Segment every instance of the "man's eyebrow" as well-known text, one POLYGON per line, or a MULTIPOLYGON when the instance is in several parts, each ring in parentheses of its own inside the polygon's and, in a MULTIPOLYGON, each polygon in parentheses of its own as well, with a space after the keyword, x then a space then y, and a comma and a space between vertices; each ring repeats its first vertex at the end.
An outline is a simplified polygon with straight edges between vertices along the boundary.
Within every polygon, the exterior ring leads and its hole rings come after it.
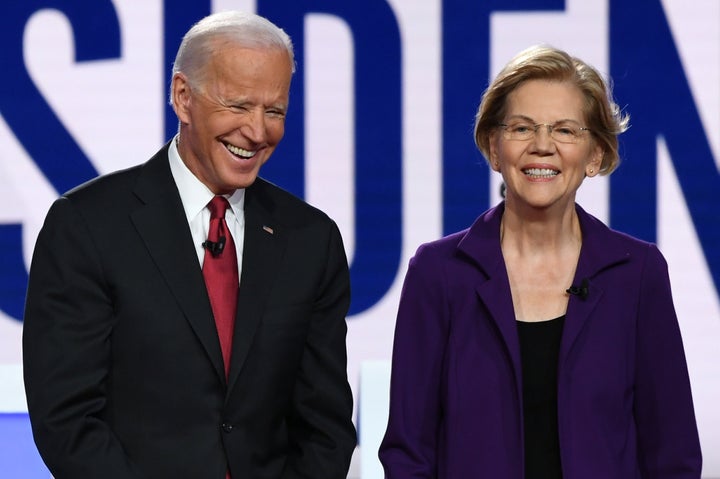
POLYGON ((243 105, 251 103, 248 98, 244 97, 239 97, 235 98, 221 98, 221 102, 226 105, 243 105))

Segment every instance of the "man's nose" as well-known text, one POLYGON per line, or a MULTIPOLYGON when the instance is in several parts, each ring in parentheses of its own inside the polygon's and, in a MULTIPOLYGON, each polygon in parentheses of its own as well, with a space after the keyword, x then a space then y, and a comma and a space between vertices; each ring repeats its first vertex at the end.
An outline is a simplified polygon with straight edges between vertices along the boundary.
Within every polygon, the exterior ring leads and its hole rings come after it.
POLYGON ((267 137, 267 129, 266 118, 264 110, 260 108, 256 108, 249 112, 245 119, 246 119, 245 123, 241 129, 242 133, 249 139, 256 144, 260 144, 265 142, 267 137))

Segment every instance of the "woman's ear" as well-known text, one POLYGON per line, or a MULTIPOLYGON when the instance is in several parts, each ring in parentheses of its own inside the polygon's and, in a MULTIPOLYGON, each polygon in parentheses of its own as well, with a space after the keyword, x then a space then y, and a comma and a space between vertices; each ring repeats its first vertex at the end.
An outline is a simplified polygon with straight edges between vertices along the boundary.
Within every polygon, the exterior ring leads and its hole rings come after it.
POLYGON ((604 152, 603 148, 598 145, 596 145, 594 149, 592 158, 588 164, 587 164, 585 173, 587 177, 592 177, 600 173, 605 152, 604 152))
POLYGON ((498 140, 499 136, 497 130, 494 130, 489 136, 489 152, 490 156, 489 161, 490 166, 494 171, 499 172, 501 171, 500 168, 498 148, 498 140))

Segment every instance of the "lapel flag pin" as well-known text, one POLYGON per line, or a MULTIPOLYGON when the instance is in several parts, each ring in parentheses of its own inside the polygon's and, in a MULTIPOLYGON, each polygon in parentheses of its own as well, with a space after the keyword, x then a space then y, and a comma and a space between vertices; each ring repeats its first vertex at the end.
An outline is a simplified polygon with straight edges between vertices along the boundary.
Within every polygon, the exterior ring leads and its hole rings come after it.
POLYGON ((270 234, 274 234, 274 229, 268 226, 265 225, 261 228, 263 228, 263 230, 270 234))

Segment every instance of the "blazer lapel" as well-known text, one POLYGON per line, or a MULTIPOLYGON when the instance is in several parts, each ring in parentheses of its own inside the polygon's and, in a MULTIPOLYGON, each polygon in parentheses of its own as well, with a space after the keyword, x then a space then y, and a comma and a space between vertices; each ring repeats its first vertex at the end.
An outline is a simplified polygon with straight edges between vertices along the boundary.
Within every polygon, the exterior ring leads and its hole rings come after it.
POLYGON ((609 228, 598 220, 585 212, 580 206, 576 206, 576 210, 579 217, 583 240, 573 285, 587 284, 587 293, 584 298, 572 295, 569 299, 560 350, 559 361, 561 365, 568 357, 576 340, 584 328, 592 312, 605 294, 604 289, 593 279, 598 273, 607 268, 628 260, 627 254, 621 249, 613 247, 614 238, 609 232, 609 228))
POLYGON ((221 380, 226 381, 219 342, 202 274, 197 258, 191 235, 180 197, 170 171, 166 147, 144 165, 143 170, 137 184, 135 193, 144 204, 131 214, 131 218, 152 257, 184 314, 205 350, 221 380))
MULTIPOLYGON (((520 348, 509 282, 500 247, 500 222, 505 205, 501 203, 478 218, 460 242, 458 249, 473 261, 480 269, 479 279, 476 289, 479 298, 489 313, 499 332, 508 352, 515 374, 515 380, 520 392, 522 387, 520 348)), ((614 246, 614 238, 604 224, 584 211, 580 206, 576 206, 583 236, 583 243, 573 285, 580 285, 586 279, 588 283, 588 294, 584 299, 571 295, 567 310, 565 324, 561 341, 559 361, 561 365, 566 361, 575 343, 600 300, 606 293, 594 278, 602 270, 628 260, 627 253, 621 248, 614 246)))
POLYGON ((253 339, 261 320, 271 287, 278 270, 281 259, 287 243, 287 231, 273 218, 274 203, 267 190, 266 183, 259 177, 254 184, 246 190, 245 205, 245 230, 241 276, 236 320, 235 324, 231 362, 228 384, 230 390, 237 379, 250 349, 253 339))
POLYGON ((513 304, 506 271, 501 260, 499 265, 491 271, 492 275, 489 280, 479 285, 476 290, 480 299, 487 309, 499 332, 504 343, 513 368, 515 380, 518 392, 522 390, 521 362, 519 338, 518 337, 513 304))
POLYGON ((504 202, 496 207, 491 209, 476 220, 457 247, 477 265, 482 273, 476 289, 479 299, 488 311, 491 319, 495 324, 508 353, 515 375, 517 390, 521 392, 521 368, 520 347, 508 278, 500 246, 500 222, 504 209, 504 202))

